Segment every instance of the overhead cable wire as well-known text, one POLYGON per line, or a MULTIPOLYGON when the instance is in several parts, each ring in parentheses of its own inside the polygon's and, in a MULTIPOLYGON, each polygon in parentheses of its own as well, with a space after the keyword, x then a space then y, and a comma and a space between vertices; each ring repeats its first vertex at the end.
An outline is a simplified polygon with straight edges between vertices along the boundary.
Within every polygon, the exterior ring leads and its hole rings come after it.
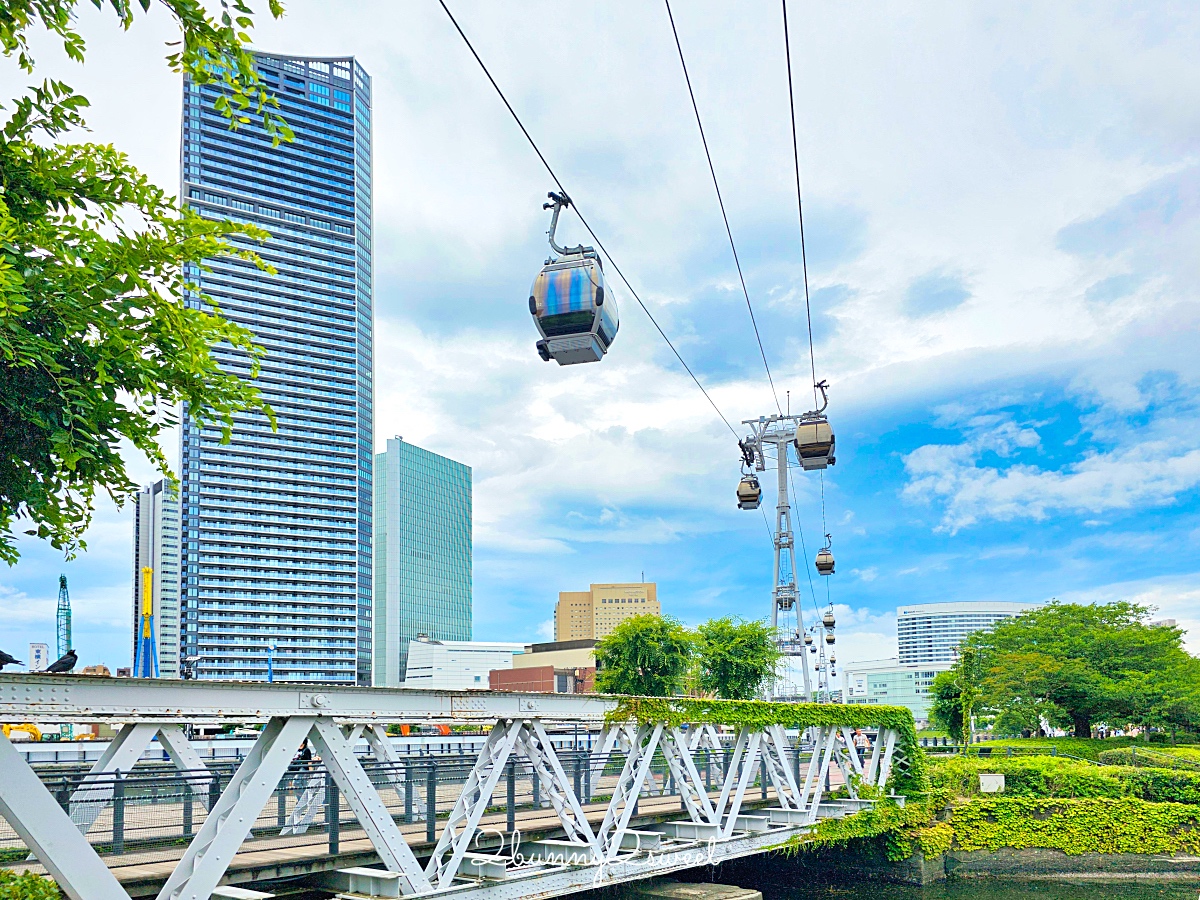
MULTIPOLYGON (((681 355, 622 271, 572 199, 572 204, 580 221, 615 271, 685 370, 703 394, 719 417, 736 439, 738 434, 681 355)), ((484 62, 446 4, 445 0, 438 0, 441 6, 474 57, 519 128, 560 191, 567 196, 571 196, 534 140, 484 62)))
MULTIPOLYGON (((793 150, 796 192, 799 224, 802 267, 810 358, 813 386, 814 408, 819 408, 820 404, 817 398, 817 381, 815 371, 815 355, 811 311, 810 292, 807 265, 802 193, 798 147, 793 78, 790 48, 790 36, 787 14, 787 0, 781 0, 788 86, 789 105, 793 150)), ((820 492, 823 533, 828 534, 826 514, 824 482, 824 472, 820 477, 820 492)))
POLYGON ((789 106, 793 149, 796 192, 798 208, 803 279, 806 310, 808 338, 813 386, 814 408, 818 408, 815 366, 815 358, 809 284, 807 267, 802 195, 793 81, 787 13, 787 0, 781 0, 782 5, 788 84, 789 106))
POLYGON ((782 410, 766 355, 737 251, 708 143, 701 118, 669 0, 664 0, 688 91, 717 198, 728 239, 762 360, 778 411, 782 414, 782 410))
MULTIPOLYGON (((819 615, 819 610, 812 578, 811 565, 808 556, 802 528, 799 523, 799 517, 797 516, 796 530, 799 535, 806 574, 815 610, 819 615)), ((792 494, 792 498, 795 508, 799 508, 798 493, 795 489, 789 465, 787 473, 788 484, 792 494)))

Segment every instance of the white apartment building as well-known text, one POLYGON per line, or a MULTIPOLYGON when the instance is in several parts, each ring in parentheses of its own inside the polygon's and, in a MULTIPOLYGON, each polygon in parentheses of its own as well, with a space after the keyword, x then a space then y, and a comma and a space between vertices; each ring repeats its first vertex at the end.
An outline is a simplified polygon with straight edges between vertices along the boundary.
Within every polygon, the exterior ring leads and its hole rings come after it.
POLYGON ((958 601, 960 602, 926 603, 899 607, 897 611, 897 631, 899 651, 898 664, 952 664, 955 660, 958 647, 966 637, 977 630, 993 628, 1000 621, 1043 604, 1012 601, 958 601))

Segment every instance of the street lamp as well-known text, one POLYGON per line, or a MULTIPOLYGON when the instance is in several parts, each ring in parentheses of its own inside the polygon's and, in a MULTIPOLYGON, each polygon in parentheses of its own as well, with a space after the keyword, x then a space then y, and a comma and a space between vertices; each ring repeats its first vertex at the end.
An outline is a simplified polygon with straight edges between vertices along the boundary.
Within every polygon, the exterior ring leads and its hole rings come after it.
POLYGON ((267 679, 268 683, 273 683, 274 678, 273 665, 273 658, 276 648, 276 644, 270 644, 267 648, 267 679))

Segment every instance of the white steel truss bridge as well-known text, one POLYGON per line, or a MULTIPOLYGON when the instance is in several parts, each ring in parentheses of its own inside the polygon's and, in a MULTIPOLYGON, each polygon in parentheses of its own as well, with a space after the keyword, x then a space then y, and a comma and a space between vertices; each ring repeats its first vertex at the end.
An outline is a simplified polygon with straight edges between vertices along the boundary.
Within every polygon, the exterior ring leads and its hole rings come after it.
MULTIPOLYGON (((821 707, 823 721, 861 725, 878 713, 875 727, 811 726, 790 735, 783 722, 755 716, 756 725, 718 722, 712 716, 626 716, 621 697, 0 674, 0 723, 106 723, 119 726, 115 738, 81 781, 56 792, 53 783, 0 735, 0 815, 37 860, 73 900, 128 900, 131 897, 87 836, 106 810, 114 829, 124 778, 157 739, 183 785, 189 839, 158 892, 158 900, 208 900, 210 897, 270 898, 270 894, 225 886, 227 870, 287 777, 295 777, 297 749, 307 740, 378 860, 328 874, 325 884, 341 891, 340 897, 462 897, 462 900, 550 897, 668 873, 767 851, 810 829, 824 816, 846 816, 872 803, 909 762, 893 707, 821 707), (482 727, 487 735, 474 759, 466 759, 448 816, 425 817, 428 840, 422 863, 397 822, 410 821, 417 781, 407 778, 385 726, 394 722, 482 727), (211 776, 187 737, 187 725, 209 723, 262 726, 247 756, 224 778, 211 776), (513 771, 518 762, 534 781, 534 805, 554 816, 556 837, 523 841, 513 815, 513 771), (565 767, 561 739, 563 727, 599 732, 590 752, 565 767), (661 804, 669 786, 679 803, 648 823, 637 820, 639 802, 661 804), (382 798, 389 791, 403 794, 410 817, 396 814, 382 798), (496 825, 497 793, 508 802, 505 826, 496 825), (358 757, 354 748, 365 739, 370 758, 358 757)), ((301 834, 322 804, 315 784, 303 783, 287 806, 279 801, 280 834, 301 834)))

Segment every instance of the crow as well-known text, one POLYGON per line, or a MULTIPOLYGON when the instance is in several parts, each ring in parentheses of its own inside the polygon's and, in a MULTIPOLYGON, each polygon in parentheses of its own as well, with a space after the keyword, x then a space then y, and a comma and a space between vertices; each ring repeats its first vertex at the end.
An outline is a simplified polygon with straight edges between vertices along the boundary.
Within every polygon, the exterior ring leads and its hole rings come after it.
POLYGON ((74 649, 69 649, 67 653, 50 665, 45 671, 48 673, 66 673, 71 671, 77 663, 77 655, 74 649))
POLYGON ((0 671, 7 665, 24 665, 24 663, 4 651, 0 650, 0 671))

